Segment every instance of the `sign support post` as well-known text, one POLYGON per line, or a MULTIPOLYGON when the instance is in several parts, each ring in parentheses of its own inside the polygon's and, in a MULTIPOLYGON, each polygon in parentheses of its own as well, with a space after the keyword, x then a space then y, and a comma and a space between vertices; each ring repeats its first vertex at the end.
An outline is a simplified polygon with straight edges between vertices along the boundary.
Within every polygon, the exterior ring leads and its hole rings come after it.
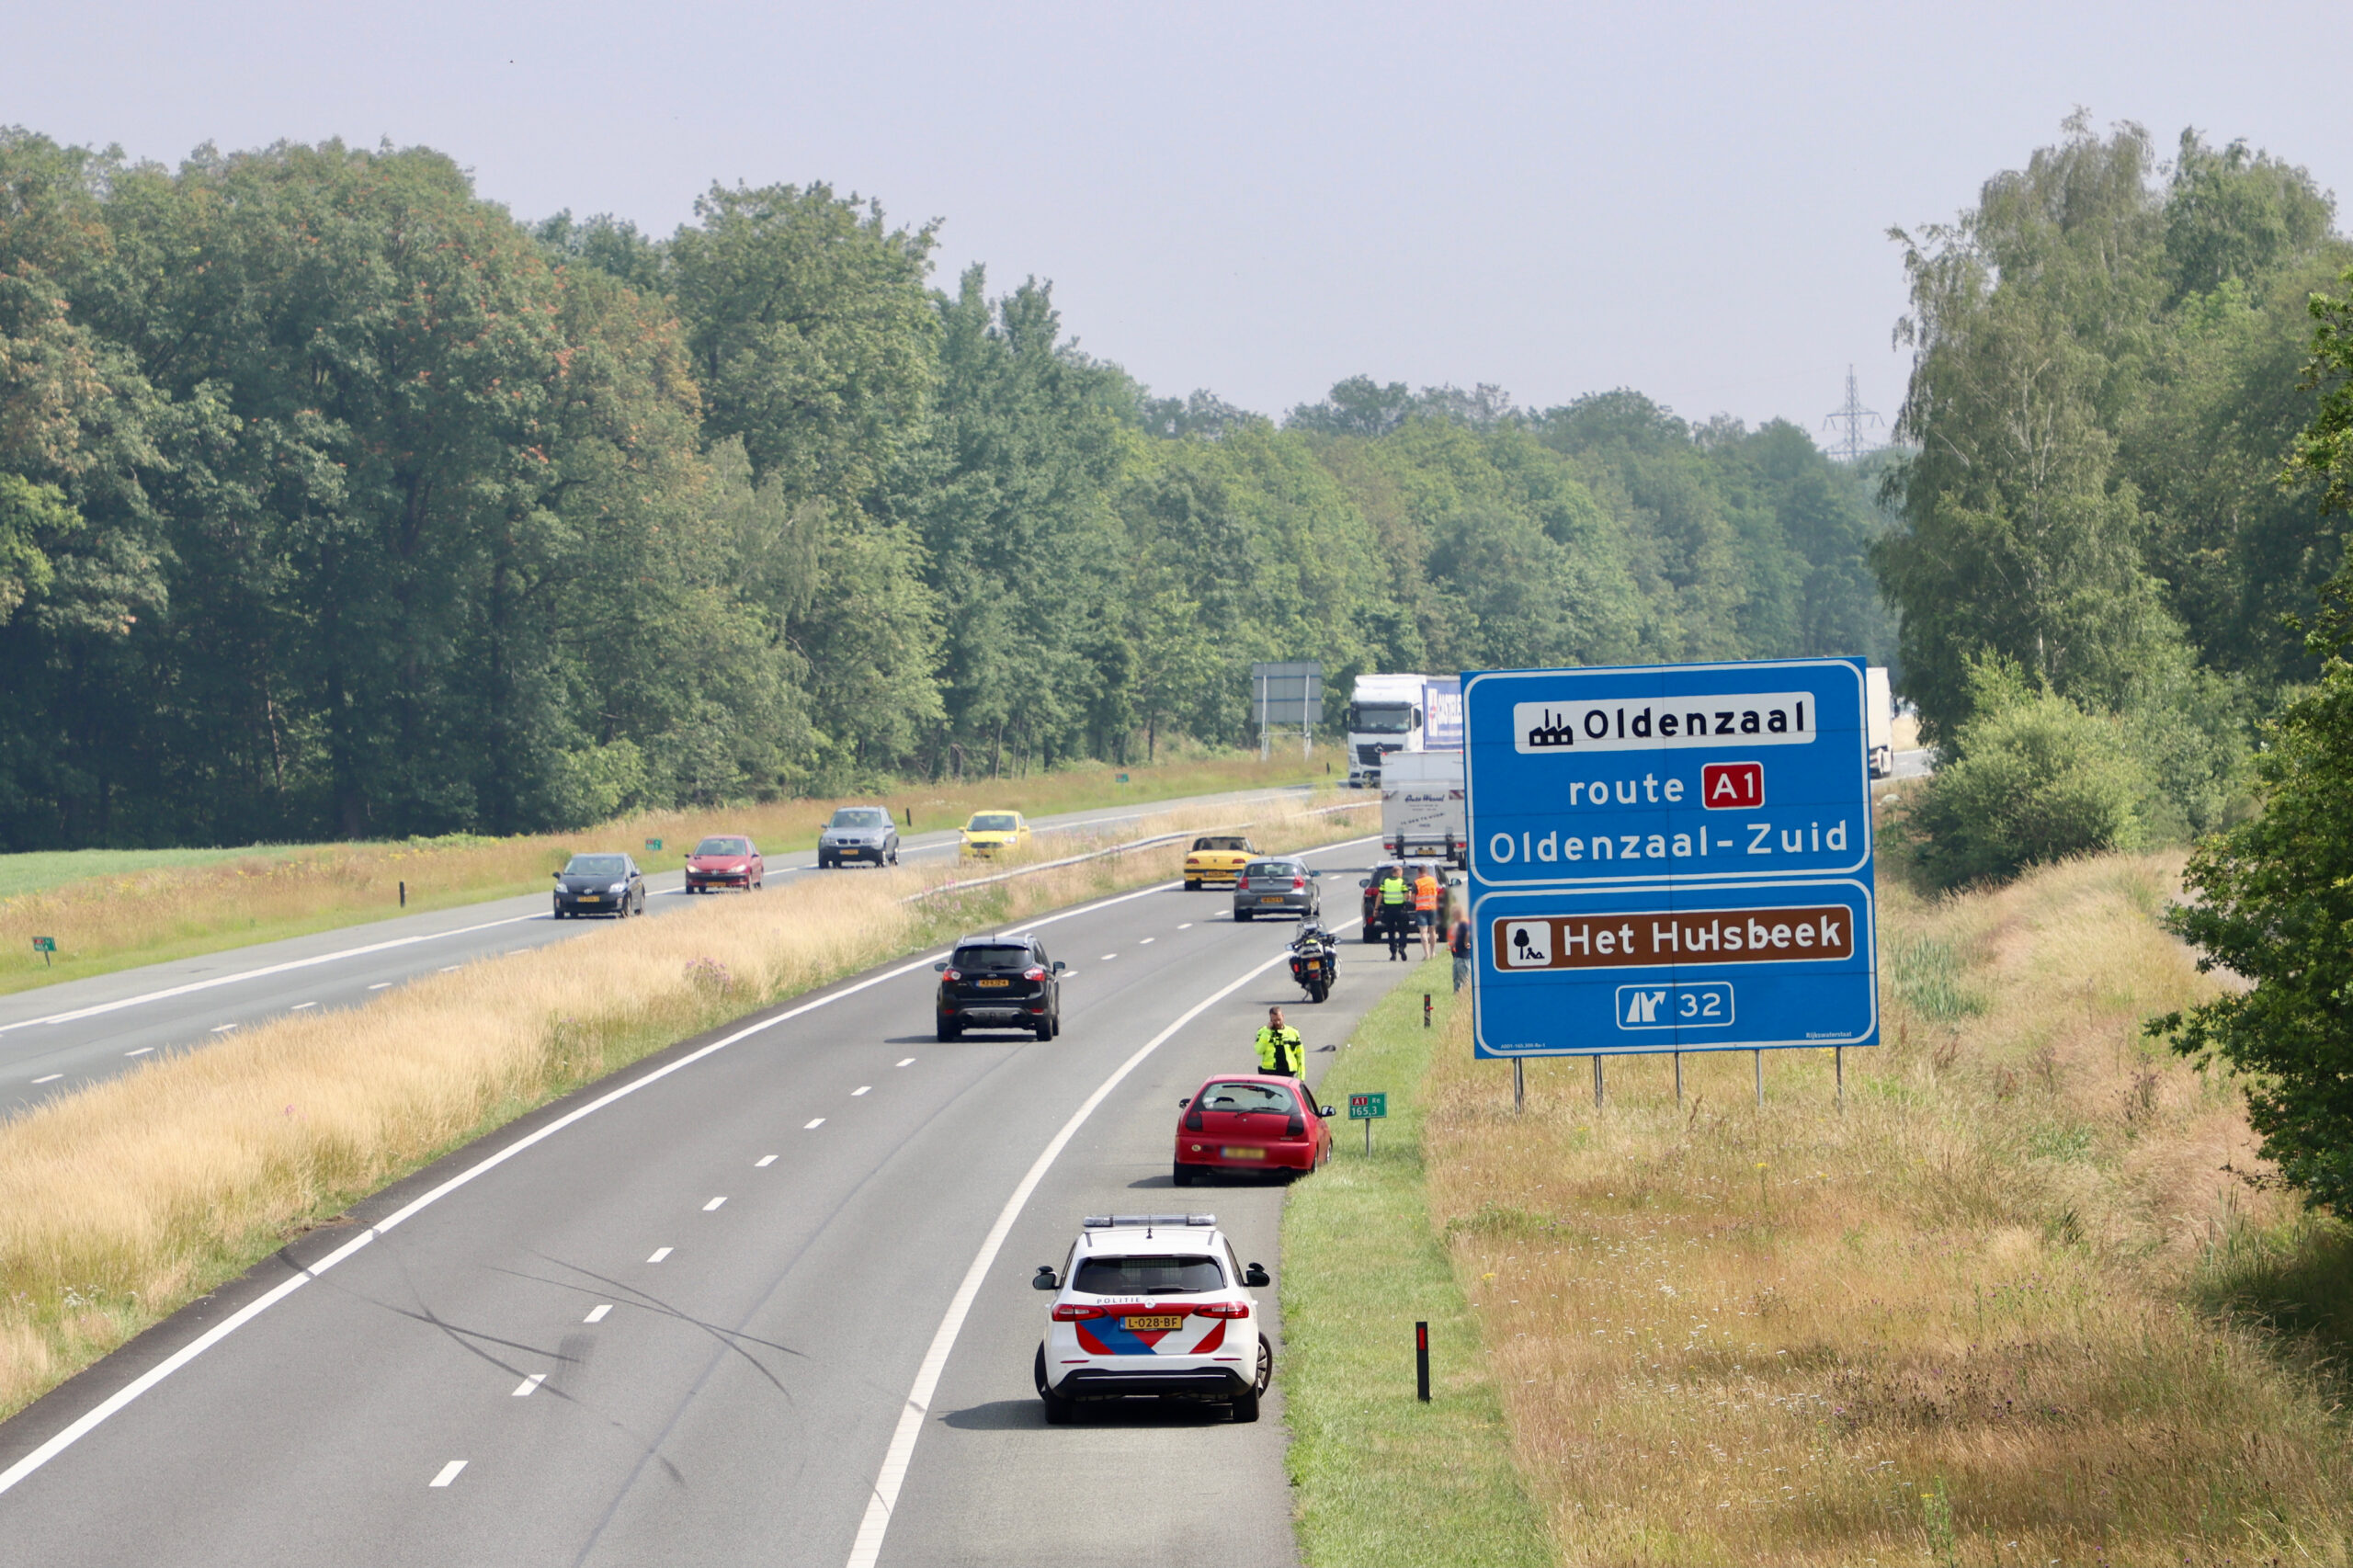
POLYGON ((1524 1062, 1516 1057, 1512 1062, 1515 1113, 1524 1112, 1525 1089, 1524 1062))
POLYGON ((1594 1102, 1597 1109, 1601 1108, 1604 1103, 1604 1080, 1603 1057, 1597 1053, 1593 1058, 1594 1102))
POLYGON ((1683 1074, 1681 1057, 1682 1053, 1678 1051, 1673 1053, 1676 1102, 1679 1109, 1683 1102, 1683 1074))

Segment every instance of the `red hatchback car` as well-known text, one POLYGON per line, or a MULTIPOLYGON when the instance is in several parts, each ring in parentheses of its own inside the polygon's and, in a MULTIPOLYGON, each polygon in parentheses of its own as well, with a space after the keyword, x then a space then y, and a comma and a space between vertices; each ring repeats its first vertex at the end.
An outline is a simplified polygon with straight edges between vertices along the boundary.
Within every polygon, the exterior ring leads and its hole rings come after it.
POLYGON ((687 858, 685 868, 686 892, 694 894, 726 886, 756 891, 764 885, 764 860, 751 838, 742 835, 720 835, 703 838, 687 858))
POLYGON ((1334 1141, 1326 1119, 1333 1114, 1332 1107, 1318 1107, 1303 1085, 1287 1077, 1233 1074, 1211 1078, 1192 1096, 1178 1103, 1183 1113, 1176 1133, 1173 1176, 1176 1186, 1189 1186, 1215 1171, 1281 1172, 1290 1180, 1316 1168, 1330 1160, 1334 1141))

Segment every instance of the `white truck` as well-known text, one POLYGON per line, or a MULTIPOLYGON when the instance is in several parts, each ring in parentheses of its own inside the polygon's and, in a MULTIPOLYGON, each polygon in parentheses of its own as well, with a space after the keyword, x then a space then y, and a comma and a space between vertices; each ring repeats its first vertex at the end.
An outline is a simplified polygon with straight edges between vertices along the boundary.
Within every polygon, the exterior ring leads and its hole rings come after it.
POLYGON ((1467 819, 1462 752, 1458 749, 1392 754, 1385 758, 1381 775, 1382 837, 1386 852, 1399 858, 1438 858, 1460 867, 1467 864, 1467 819))
POLYGON ((1421 753, 1425 748, 1425 689, 1431 677, 1418 674, 1367 674, 1357 676, 1352 687, 1347 716, 1348 780, 1349 788, 1380 788, 1385 758, 1398 753, 1421 753))
POLYGON ((1875 779, 1890 777, 1893 770, 1893 722, 1894 713, 1889 670, 1882 666, 1869 666, 1866 673, 1866 735, 1869 778, 1875 779))

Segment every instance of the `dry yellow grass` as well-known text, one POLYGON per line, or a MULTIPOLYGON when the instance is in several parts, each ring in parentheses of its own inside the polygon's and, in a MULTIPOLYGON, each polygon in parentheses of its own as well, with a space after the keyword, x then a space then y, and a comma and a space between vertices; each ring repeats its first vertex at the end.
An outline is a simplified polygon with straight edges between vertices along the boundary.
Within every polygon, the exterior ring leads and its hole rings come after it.
MULTIPOLYGON (((355 1200, 549 1099, 695 1032, 972 925, 1001 921, 1175 875, 1181 843, 911 903, 906 896, 958 875, 953 867, 843 875, 585 932, 574 939, 416 981, 350 1013, 290 1016, 197 1051, 164 1059, 0 1124, 0 1415, 18 1408, 74 1370, 355 1200)), ((1365 833, 1377 801, 1339 816, 1263 811, 1253 835, 1267 847, 1299 847, 1365 833)), ((1209 814, 1195 811, 1131 827, 1132 836, 1198 826, 1209 814)))
POLYGON ((627 848, 653 870, 676 869, 697 838, 710 832, 745 831, 771 854, 811 846, 816 829, 838 804, 887 804, 911 835, 960 825, 976 809, 1009 806, 1037 816, 1115 803, 1299 783, 1311 776, 1299 759, 1218 756, 1130 769, 1131 784, 1119 785, 1112 767, 1070 768, 1017 779, 913 787, 893 795, 837 801, 792 799, 748 805, 641 814, 571 834, 324 846, 93 878, 0 900, 0 992, 47 983, 121 967, 389 916, 400 912, 400 884, 406 883, 409 909, 430 909, 545 889, 549 876, 574 848, 627 848), (35 935, 55 937, 58 961, 46 966, 30 947, 35 935), (659 853, 639 852, 650 838, 664 842, 659 853))
POLYGON ((1482 1322, 1525 1475, 1547 1511, 1561 1561, 1573 1563, 2344 1562, 2353 1533, 2353 1460, 2327 1390, 2254 1328, 2190 1311, 2203 1257, 2233 1233, 2285 1221, 2288 1200, 2251 1189, 2220 1167, 2255 1165, 2234 1090, 2142 1041, 2141 1019, 2209 994, 2187 953, 2153 918, 2177 887, 2177 858, 2109 858, 2043 869, 2008 889, 1932 903, 1892 889, 1881 903, 1886 1047, 1847 1053, 1847 1107, 1834 1104, 1828 1051, 1768 1053, 1767 1107, 1755 1106, 1750 1056, 1686 1057, 1686 1102, 1676 1107, 1668 1059, 1613 1059, 1600 1111, 1583 1062, 1533 1067, 1528 1114, 1512 1115, 1507 1067, 1442 1050, 1429 1083, 1429 1202, 1482 1322))

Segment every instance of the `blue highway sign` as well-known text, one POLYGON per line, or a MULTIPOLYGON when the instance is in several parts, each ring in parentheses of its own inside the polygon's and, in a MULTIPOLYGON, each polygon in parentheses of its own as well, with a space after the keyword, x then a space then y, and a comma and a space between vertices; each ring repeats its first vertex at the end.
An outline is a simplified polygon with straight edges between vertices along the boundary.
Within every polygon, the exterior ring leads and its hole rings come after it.
POLYGON ((1853 659, 1812 659, 1630 668, 1473 673, 1464 677, 1472 921, 1478 949, 1474 1009, 1479 1055, 1516 1056, 1873 1044, 1878 1039, 1872 867, 1863 663, 1853 659))

